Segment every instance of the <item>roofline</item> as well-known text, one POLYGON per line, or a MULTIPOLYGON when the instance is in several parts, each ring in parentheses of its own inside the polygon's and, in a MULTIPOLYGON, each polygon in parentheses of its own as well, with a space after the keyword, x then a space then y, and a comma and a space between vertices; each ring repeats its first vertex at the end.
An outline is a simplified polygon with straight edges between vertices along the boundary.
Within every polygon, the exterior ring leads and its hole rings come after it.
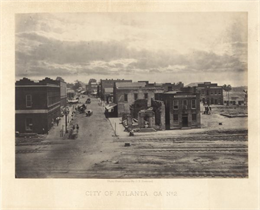
POLYGON ((21 84, 17 84, 19 85, 15 85, 15 87, 59 87, 57 88, 61 87, 59 85, 51 84, 41 84, 37 85, 35 84, 31 85, 27 84, 23 85, 21 84))
POLYGON ((159 90, 164 90, 164 88, 159 87, 161 88, 149 87, 144 87, 140 86, 142 87, 116 87, 116 89, 144 89, 159 90))

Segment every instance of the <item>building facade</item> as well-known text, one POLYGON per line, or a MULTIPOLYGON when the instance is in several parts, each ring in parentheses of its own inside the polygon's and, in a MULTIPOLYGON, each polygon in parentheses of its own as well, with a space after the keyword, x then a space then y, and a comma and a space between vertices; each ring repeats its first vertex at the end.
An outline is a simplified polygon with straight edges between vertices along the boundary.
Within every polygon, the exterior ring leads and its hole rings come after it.
POLYGON ((115 80, 111 79, 107 79, 105 80, 100 80, 100 84, 99 95, 101 99, 101 100, 105 101, 106 99, 106 89, 104 88, 114 88, 114 83, 116 82, 120 83, 118 82, 132 82, 132 80, 126 80, 122 79, 122 80, 119 79, 115 80))
POLYGON ((219 105, 223 105, 224 102, 223 97, 223 87, 218 85, 217 83, 206 82, 202 83, 198 83, 193 85, 188 85, 192 87, 196 87, 200 94, 200 101, 204 104, 213 105, 211 104, 219 105))
POLYGON ((201 126, 200 107, 200 95, 196 89, 194 88, 182 88, 181 91, 177 91, 167 92, 155 94, 155 99, 161 101, 163 101, 165 105, 165 126, 167 130, 172 129, 193 128, 197 128, 201 126))
POLYGON ((65 81, 60 77, 58 77, 57 76, 56 81, 58 81, 60 88, 60 99, 61 107, 65 107, 67 104, 67 85, 65 81))
POLYGON ((104 91, 103 96, 104 100, 106 103, 110 103, 113 102, 113 88, 105 88, 104 91))
POLYGON ((95 95, 97 95, 98 89, 98 84, 96 82, 92 82, 89 84, 89 88, 88 89, 90 94, 95 95))
POLYGON ((68 87, 66 91, 67 93, 67 99, 70 100, 74 99, 75 95, 76 95, 75 91, 69 88, 68 87))
POLYGON ((45 79, 38 82, 35 82, 26 78, 24 78, 16 82, 15 89, 15 107, 16 111, 15 118, 15 128, 17 132, 24 133, 47 133, 50 129, 54 123, 55 119, 60 116, 61 111, 60 106, 60 87, 58 82, 49 78, 45 78, 45 79))
POLYGON ((116 108, 115 106, 115 111, 117 116, 120 117, 124 114, 130 114, 130 107, 135 101, 139 99, 143 99, 147 100, 148 104, 146 105, 151 106, 151 99, 154 99, 155 93, 161 93, 165 90, 161 87, 147 87, 145 82, 133 82, 135 83, 127 82, 115 82, 114 86, 113 95, 114 104, 117 104, 116 108))
POLYGON ((184 83, 180 82, 176 83, 163 83, 162 86, 164 87, 164 91, 166 92, 170 91, 174 91, 179 90, 184 87, 184 83))

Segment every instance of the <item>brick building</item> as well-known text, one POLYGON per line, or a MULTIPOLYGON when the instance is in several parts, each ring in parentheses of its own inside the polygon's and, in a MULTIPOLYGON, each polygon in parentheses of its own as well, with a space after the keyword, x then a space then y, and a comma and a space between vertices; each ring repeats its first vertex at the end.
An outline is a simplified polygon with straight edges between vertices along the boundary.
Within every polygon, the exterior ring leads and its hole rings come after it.
POLYGON ((60 89, 59 82, 51 79, 50 78, 46 78, 38 82, 35 82, 26 78, 24 78, 16 82, 15 87, 15 107, 16 111, 15 118, 15 128, 17 132, 24 133, 47 133, 53 125, 55 119, 59 116, 61 112, 60 107, 60 89))
POLYGON ((159 93, 155 94, 155 99, 161 101, 163 101, 165 105, 165 126, 167 130, 172 129, 191 128, 195 128, 200 127, 201 118, 200 117, 200 95, 196 90, 195 88, 182 88, 181 91, 172 91, 161 93, 159 93))
POLYGON ((147 83, 146 86, 149 87, 162 87, 164 88, 164 92, 171 91, 175 91, 179 90, 184 87, 184 83, 180 82, 176 83, 150 83, 147 81, 143 81, 147 83))
POLYGON ((176 83, 164 83, 161 85, 165 88, 164 89, 165 92, 170 91, 174 91, 179 90, 184 87, 184 83, 180 82, 176 83))
POLYGON ((106 90, 110 90, 108 89, 104 89, 107 88, 112 88, 114 87, 114 83, 116 82, 120 83, 118 82, 132 82, 132 80, 126 80, 122 79, 122 80, 119 79, 115 80, 111 79, 107 79, 105 80, 100 80, 99 98, 100 96, 101 100, 105 101, 106 100, 106 96, 107 94, 106 90))
POLYGON ((104 88, 103 97, 105 102, 108 103, 113 102, 113 88, 104 88))
POLYGON ((200 101, 204 103, 202 104, 207 104, 209 105, 214 104, 219 105, 223 105, 224 100, 223 99, 223 87, 218 85, 217 83, 205 82, 203 83, 194 83, 187 85, 190 87, 196 87, 200 94, 200 101))
POLYGON ((117 116, 121 116, 126 113, 130 113, 130 107, 135 101, 139 99, 143 99, 147 100, 148 104, 146 105, 151 106, 151 101, 152 97, 154 100, 155 93, 159 93, 164 91, 164 87, 148 87, 146 86, 146 82, 115 82, 113 92, 113 96, 114 104, 118 105, 114 109, 115 111, 117 116))
POLYGON ((61 77, 57 77, 56 80, 57 81, 58 81, 60 88, 60 99, 61 107, 65 107, 67 104, 67 85, 65 81, 61 77))

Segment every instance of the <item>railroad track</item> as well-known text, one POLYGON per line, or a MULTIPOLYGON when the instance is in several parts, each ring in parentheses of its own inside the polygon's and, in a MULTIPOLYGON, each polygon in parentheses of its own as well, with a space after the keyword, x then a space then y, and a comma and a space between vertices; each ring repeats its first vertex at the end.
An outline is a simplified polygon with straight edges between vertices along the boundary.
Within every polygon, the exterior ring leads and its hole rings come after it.
POLYGON ((125 140, 126 141, 138 141, 162 142, 166 142, 168 141, 175 142, 200 141, 246 141, 248 140, 248 136, 246 135, 240 135, 224 136, 220 135, 222 136, 203 136, 185 137, 149 137, 151 138, 143 137, 130 137, 115 139, 114 142, 121 142, 125 140))
MULTIPOLYGON (((185 152, 206 153, 210 152, 223 153, 223 152, 228 153, 247 153, 248 150, 244 148, 238 149, 222 149, 224 148, 218 149, 207 149, 209 148, 201 149, 188 148, 184 149, 172 149, 154 150, 146 150, 144 151, 148 153, 146 154, 140 154, 140 156, 148 156, 151 154, 148 152, 157 153, 174 152, 185 152)), ((129 154, 128 152, 127 154, 129 154)), ((133 153, 132 155, 134 155, 133 153)))

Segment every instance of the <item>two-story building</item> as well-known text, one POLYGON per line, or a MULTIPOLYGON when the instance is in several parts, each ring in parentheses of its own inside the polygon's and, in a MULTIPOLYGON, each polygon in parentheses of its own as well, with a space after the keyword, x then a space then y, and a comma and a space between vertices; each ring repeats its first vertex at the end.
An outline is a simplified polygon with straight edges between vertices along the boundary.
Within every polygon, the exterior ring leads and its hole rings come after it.
POLYGON ((120 117, 124 114, 130 113, 130 107, 135 101, 139 99, 143 99, 147 100, 148 104, 146 105, 151 106, 151 99, 154 99, 155 93, 162 93, 164 90, 164 88, 160 86, 161 87, 150 87, 146 86, 146 82, 115 82, 113 92, 113 96, 114 104, 116 105, 114 109, 116 113, 116 116, 120 117))
POLYGON ((183 88, 179 91, 172 91, 161 93, 155 94, 155 99, 161 101, 163 101, 165 106, 165 125, 166 129, 170 129, 193 128, 197 128, 201 126, 200 107, 200 95, 196 90, 196 88, 183 88))
POLYGON ((17 132, 24 133, 47 133, 50 129, 54 123, 56 118, 60 116, 60 87, 58 82, 49 78, 46 78, 38 82, 35 82, 26 78, 24 78, 16 82, 15 87, 15 124, 15 128, 17 132))
POLYGON ((117 82, 117 83, 122 82, 130 82, 131 84, 132 80, 116 79, 118 80, 110 79, 106 79, 104 80, 100 80, 100 84, 99 95, 101 99, 101 100, 106 101, 108 95, 112 94, 110 92, 112 87, 113 89, 114 87, 114 83, 117 82), (109 87, 110 89, 108 89, 109 87))
POLYGON ((192 87, 196 87, 200 94, 200 101, 204 103, 202 104, 206 104, 210 105, 212 104, 219 105, 223 105, 224 100, 223 99, 223 86, 218 86, 218 84, 217 83, 205 82, 203 83, 194 83, 187 86, 192 87))

